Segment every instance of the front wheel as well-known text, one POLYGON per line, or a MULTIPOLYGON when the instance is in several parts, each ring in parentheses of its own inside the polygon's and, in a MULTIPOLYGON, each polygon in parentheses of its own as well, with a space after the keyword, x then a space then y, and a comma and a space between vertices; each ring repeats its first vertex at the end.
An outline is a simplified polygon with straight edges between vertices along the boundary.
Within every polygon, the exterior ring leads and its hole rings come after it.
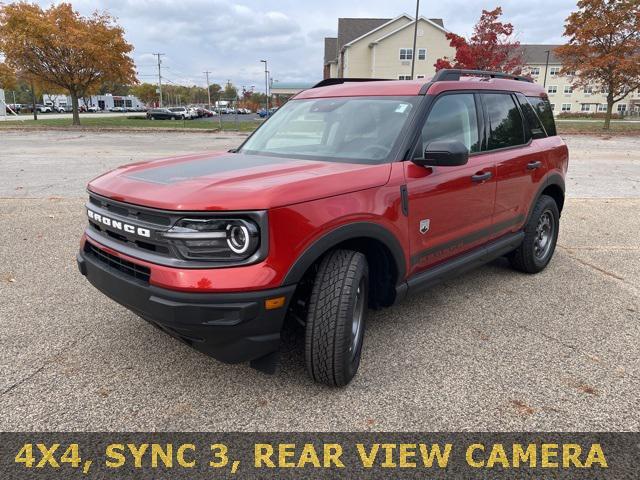
POLYGON ((314 381, 331 386, 345 386, 353 379, 359 367, 366 320, 368 300, 368 266, 366 258, 363 254, 350 250, 333 250, 321 262, 314 283, 309 303, 305 334, 305 352, 307 371, 314 381))
POLYGON ((542 195, 535 204, 533 211, 524 229, 525 236, 521 246, 509 255, 510 264, 516 269, 526 273, 537 273, 543 270, 549 263, 554 253, 559 231, 559 212, 558 207, 554 199, 546 195, 542 195))

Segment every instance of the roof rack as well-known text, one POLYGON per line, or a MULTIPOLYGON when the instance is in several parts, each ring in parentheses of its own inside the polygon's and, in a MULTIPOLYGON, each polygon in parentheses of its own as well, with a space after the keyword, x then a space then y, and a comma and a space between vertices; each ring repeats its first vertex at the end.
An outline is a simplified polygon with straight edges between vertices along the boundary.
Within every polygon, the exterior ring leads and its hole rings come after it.
POLYGON ((346 83, 357 82, 385 81, 391 80, 390 79, 370 78, 328 78, 322 80, 310 88, 316 88, 346 83))
POLYGON ((507 79, 521 81, 525 81, 533 84, 533 79, 529 77, 518 75, 514 75, 500 72, 481 70, 453 69, 443 69, 438 71, 431 81, 431 82, 446 81, 459 81, 461 76, 483 76, 493 78, 507 79))

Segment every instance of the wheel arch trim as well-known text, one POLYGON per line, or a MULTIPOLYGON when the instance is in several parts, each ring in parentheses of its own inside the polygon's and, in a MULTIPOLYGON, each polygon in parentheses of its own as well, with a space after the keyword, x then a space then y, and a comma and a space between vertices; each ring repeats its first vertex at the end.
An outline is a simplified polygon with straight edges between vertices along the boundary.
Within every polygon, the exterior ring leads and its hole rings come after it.
POLYGON ((300 254, 288 271, 281 285, 287 285, 299 282, 310 266, 329 250, 339 244, 352 239, 364 237, 379 241, 388 248, 394 260, 398 275, 397 282, 402 282, 406 274, 406 261, 403 249, 398 239, 391 231, 377 223, 369 222, 354 222, 336 228, 316 239, 300 254))

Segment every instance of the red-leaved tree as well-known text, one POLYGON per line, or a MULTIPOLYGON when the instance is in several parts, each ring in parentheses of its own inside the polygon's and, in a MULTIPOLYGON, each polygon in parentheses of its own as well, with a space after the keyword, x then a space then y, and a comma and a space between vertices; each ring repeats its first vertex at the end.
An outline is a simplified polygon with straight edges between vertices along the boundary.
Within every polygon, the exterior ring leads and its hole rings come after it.
POLYGON ((520 43, 513 38, 513 25, 509 23, 503 23, 498 20, 503 11, 500 6, 491 11, 483 10, 480 18, 474 29, 473 34, 468 40, 451 32, 446 35, 451 47, 455 48, 456 52, 455 57, 451 59, 446 57, 438 59, 434 66, 438 70, 445 68, 458 68, 482 70, 502 71, 508 73, 520 73, 523 66, 523 60, 520 43))

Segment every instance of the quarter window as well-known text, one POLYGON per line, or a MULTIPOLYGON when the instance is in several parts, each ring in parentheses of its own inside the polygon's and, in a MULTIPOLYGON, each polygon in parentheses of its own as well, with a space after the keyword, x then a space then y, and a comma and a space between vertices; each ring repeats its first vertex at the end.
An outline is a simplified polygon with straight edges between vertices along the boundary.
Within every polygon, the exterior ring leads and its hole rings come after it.
POLYGON ((487 112, 488 120, 488 142, 487 149, 491 150, 521 145, 525 143, 523 123, 522 117, 511 95, 508 94, 493 93, 482 95, 487 112))
POLYGON ((422 136, 421 149, 416 152, 416 156, 422 158, 425 149, 431 142, 443 140, 457 140, 461 142, 472 152, 478 152, 480 148, 475 100, 473 94, 449 94, 438 98, 432 108, 422 130, 422 136))
POLYGON ((400 55, 399 53, 400 60, 411 60, 413 57, 413 49, 411 48, 401 48, 400 51, 400 55))

